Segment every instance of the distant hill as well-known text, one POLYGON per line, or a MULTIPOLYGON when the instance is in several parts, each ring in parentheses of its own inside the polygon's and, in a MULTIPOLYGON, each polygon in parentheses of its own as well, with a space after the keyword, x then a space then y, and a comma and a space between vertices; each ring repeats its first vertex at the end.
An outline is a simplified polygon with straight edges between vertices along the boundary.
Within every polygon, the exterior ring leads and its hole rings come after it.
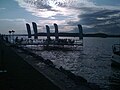
MULTIPOLYGON (((104 33, 100 33, 99 30, 91 29, 84 29, 83 32, 84 33, 83 36, 86 37, 104 37, 102 38, 109 37, 120 37, 120 32, 119 34, 120 30, 116 29, 115 31, 114 29, 114 33, 113 30, 108 30, 111 31, 113 32, 104 31, 101 31, 104 33)), ((73 28, 75 29, 68 32, 66 33, 79 33, 79 32, 78 28, 73 28)))
POLYGON ((110 35, 103 33, 96 33, 92 34, 83 34, 84 37, 100 37, 104 38, 109 37, 120 37, 120 35, 110 35))
POLYGON ((93 37, 104 37, 102 38, 108 37, 108 35, 104 33, 95 33, 93 34, 84 34, 84 36, 93 37))

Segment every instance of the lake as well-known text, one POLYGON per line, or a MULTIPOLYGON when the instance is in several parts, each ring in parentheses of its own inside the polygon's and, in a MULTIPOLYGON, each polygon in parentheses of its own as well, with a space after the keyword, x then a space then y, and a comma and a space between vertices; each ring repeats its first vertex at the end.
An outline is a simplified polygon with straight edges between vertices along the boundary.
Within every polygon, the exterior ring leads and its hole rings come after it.
MULTIPOLYGON (((120 39, 118 38, 101 38, 85 37, 83 41, 83 47, 80 47, 79 50, 69 51, 53 51, 55 50, 47 51, 33 51, 37 54, 45 58, 45 59, 49 59, 57 66, 55 67, 59 67, 61 66, 66 69, 71 71, 72 72, 77 75, 79 75, 83 77, 88 80, 88 82, 94 83, 98 85, 104 90, 112 90, 116 88, 120 88, 120 70, 116 68, 111 67, 111 63, 112 49, 112 45, 120 43, 120 39)), ((37 48, 38 50, 38 47, 37 48)))

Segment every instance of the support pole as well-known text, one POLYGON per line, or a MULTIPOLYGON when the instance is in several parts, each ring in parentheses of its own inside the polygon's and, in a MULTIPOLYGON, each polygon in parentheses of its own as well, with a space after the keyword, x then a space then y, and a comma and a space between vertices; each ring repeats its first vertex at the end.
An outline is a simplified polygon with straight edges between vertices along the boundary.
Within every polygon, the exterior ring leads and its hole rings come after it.
POLYGON ((58 29, 58 25, 55 23, 54 22, 55 32, 55 40, 58 41, 59 39, 58 29))
POLYGON ((78 23, 79 35, 79 40, 83 39, 83 30, 81 25, 79 24, 78 23))
POLYGON ((31 29, 29 24, 27 23, 26 22, 26 26, 28 34, 28 38, 31 38, 31 29))
POLYGON ((32 22, 34 33, 34 39, 38 39, 38 35, 37 28, 37 24, 34 22, 32 22))
POLYGON ((47 40, 51 41, 50 40, 50 29, 48 25, 46 25, 47 36, 47 40))

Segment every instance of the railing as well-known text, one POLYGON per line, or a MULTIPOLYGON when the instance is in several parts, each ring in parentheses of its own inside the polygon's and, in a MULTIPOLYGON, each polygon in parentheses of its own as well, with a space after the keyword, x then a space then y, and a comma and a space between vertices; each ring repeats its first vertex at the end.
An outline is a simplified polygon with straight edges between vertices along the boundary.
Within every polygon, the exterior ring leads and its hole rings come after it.
POLYGON ((45 39, 36 39, 38 40, 32 39, 26 39, 24 40, 20 41, 22 40, 17 40, 19 41, 15 43, 18 45, 83 45, 82 40, 78 40, 66 39, 59 39, 58 41, 54 39, 49 40, 45 39))

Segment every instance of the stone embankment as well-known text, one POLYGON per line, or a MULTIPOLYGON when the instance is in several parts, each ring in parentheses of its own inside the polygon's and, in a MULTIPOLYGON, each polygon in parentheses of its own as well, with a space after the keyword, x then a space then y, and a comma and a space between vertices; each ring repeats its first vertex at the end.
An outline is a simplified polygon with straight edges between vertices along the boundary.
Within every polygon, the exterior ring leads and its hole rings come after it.
POLYGON ((2 73, 0 73, 0 80, 3 80, 1 81, 0 82, 0 88, 2 88, 8 90, 29 90, 37 90, 35 89, 44 90, 100 90, 99 86, 87 82, 87 80, 80 76, 77 76, 61 67, 60 68, 56 68, 56 66, 49 60, 48 59, 46 60, 40 56, 30 51, 29 49, 12 45, 3 41, 4 40, 0 40, 0 51, 1 65, 2 69, 0 70, 6 70, 6 72, 2 73))

